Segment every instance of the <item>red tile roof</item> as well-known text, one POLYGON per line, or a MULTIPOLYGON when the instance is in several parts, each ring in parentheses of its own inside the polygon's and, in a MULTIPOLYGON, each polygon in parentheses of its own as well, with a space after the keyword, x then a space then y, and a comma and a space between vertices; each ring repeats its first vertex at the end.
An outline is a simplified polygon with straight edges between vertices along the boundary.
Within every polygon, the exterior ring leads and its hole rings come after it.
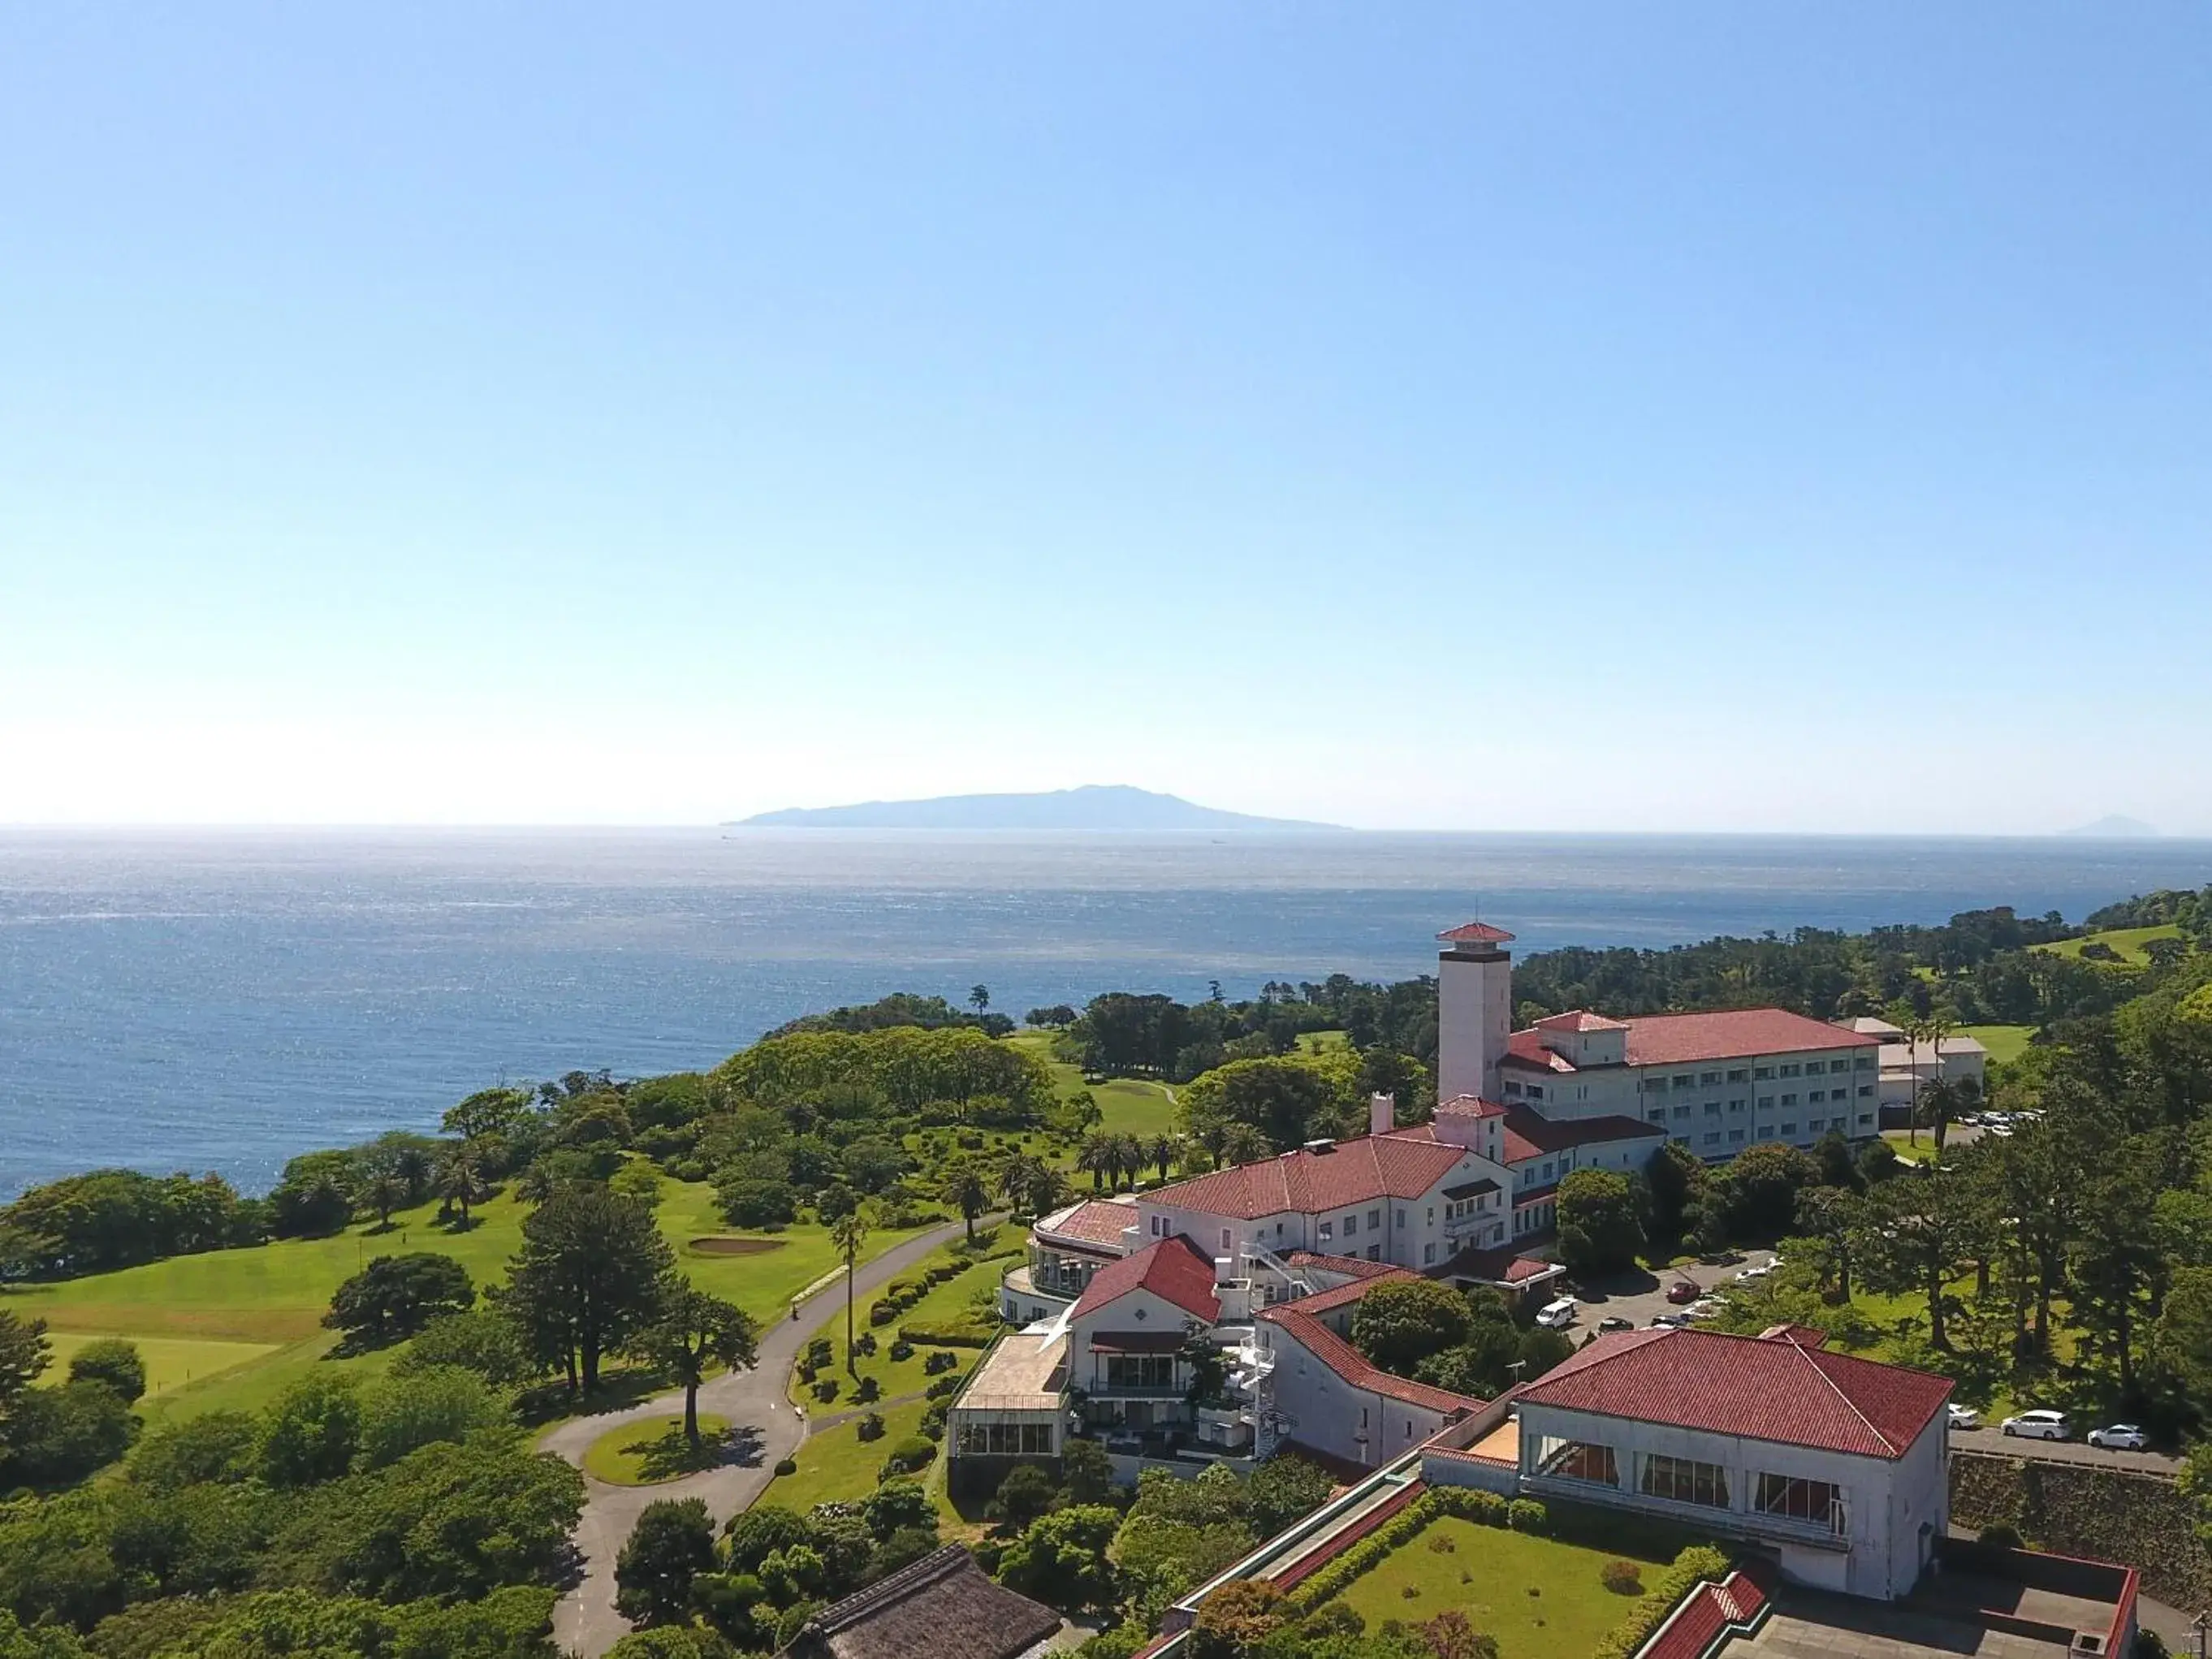
POLYGON ((1435 1115, 1480 1119, 1503 1115, 1506 1109, 1503 1104, 1486 1100, 1475 1096, 1462 1095, 1438 1103, 1435 1109, 1435 1115))
POLYGON ((1442 1413, 1475 1409, 1486 1402, 1391 1375, 1372 1365, 1346 1340, 1338 1335, 1297 1303, 1261 1310, 1260 1318, 1279 1328, 1328 1368, 1353 1387, 1442 1413))
MULTIPOLYGON (((1707 1012, 1638 1016, 1619 1023, 1626 1025, 1626 1064, 1633 1066, 1675 1065, 1838 1048, 1876 1049, 1880 1040, 1783 1009, 1762 1008, 1707 1012)), ((1547 1021, 1510 1034, 1503 1063, 1555 1072, 1573 1072, 1573 1064, 1542 1046, 1540 1028, 1550 1029, 1547 1021)))
POLYGON ((1510 943, 1516 939, 1514 934, 1486 923, 1474 921, 1437 933, 1436 937, 1438 942, 1455 944, 1467 943, 1510 943))
POLYGON ((1581 1119, 1552 1119, 1525 1105, 1506 1108, 1503 1148, 1504 1160, 1509 1166, 1573 1147, 1637 1139, 1665 1139, 1667 1133, 1664 1127, 1617 1115, 1581 1119))
POLYGON ((1398 1133, 1344 1140, 1326 1152, 1301 1151, 1173 1182, 1145 1194, 1146 1201, 1247 1219, 1283 1213, 1314 1214, 1387 1197, 1412 1198, 1423 1194, 1456 1164, 1466 1148, 1398 1133))
POLYGON ((1382 1269, 1370 1277, 1355 1279, 1341 1285, 1316 1291, 1279 1306, 1294 1308, 1309 1315, 1326 1312, 1361 1300, 1375 1284, 1387 1279, 1413 1279, 1419 1276, 1402 1267, 1377 1264, 1362 1264, 1382 1269))
POLYGON ((1033 1231, 1103 1246, 1119 1247, 1123 1243, 1122 1230, 1139 1224, 1139 1214, 1134 1205, 1097 1200, 1085 1200, 1036 1220, 1033 1231))
POLYGON ((1866 1456, 1899 1459, 1940 1413, 1954 1386, 1949 1379, 1778 1340, 1736 1336, 1690 1328, 1604 1334, 1520 1392, 1523 1405, 1553 1407, 1866 1456))
POLYGON ((1570 1060, 1543 1046, 1540 1033, 1533 1028, 1527 1028, 1509 1036, 1507 1052, 1500 1057, 1503 1065, 1553 1073, 1572 1073, 1577 1069, 1570 1060))
POLYGON ((1535 1030, 1559 1031, 1625 1030, 1631 1028, 1624 1022, 1610 1018, 1589 1011, 1577 1010, 1547 1017, 1535 1022, 1535 1030))
POLYGON ((1879 1048, 1878 1039, 1777 1007, 1723 1012, 1642 1016, 1628 1020, 1627 1063, 1636 1066, 1677 1064, 1705 1060, 1747 1058, 1800 1051, 1838 1048, 1879 1048))
POLYGON ((1403 1271, 1392 1264, 1296 1249, 1285 1259, 1291 1267, 1312 1267, 1359 1279, 1368 1279, 1388 1276, 1403 1271))
POLYGON ((1214 1289, 1214 1264, 1192 1241, 1180 1234, 1158 1242, 1098 1270, 1073 1308, 1071 1317, 1083 1318, 1138 1288, 1145 1289, 1210 1324, 1219 1316, 1220 1305, 1214 1289))
POLYGON ((1492 1283, 1518 1285, 1547 1273, 1565 1271, 1559 1264, 1519 1253, 1511 1244, 1486 1248, 1471 1248, 1462 1250, 1435 1272, 1439 1278, 1470 1277, 1492 1283))

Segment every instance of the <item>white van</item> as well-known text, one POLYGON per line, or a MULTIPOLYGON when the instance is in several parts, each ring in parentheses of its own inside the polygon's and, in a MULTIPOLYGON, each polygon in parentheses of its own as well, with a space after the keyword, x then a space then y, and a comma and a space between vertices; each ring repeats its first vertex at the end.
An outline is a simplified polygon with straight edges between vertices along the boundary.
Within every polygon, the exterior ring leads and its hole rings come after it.
POLYGON ((1578 1312, 1578 1305, 1573 1297, 1562 1297, 1549 1303, 1537 1313, 1535 1322, 1540 1327, 1554 1329, 1562 1328, 1575 1323, 1578 1312))

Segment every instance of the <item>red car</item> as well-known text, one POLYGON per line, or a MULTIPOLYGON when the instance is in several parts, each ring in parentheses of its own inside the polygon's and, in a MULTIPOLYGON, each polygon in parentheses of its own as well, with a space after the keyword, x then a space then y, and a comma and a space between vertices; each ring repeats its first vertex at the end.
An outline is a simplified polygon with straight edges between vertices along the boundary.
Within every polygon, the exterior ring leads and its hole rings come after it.
POLYGON ((1703 1295, 1702 1288, 1692 1281, 1684 1279, 1669 1286, 1666 1298, 1669 1304, 1680 1305, 1692 1303, 1703 1295))

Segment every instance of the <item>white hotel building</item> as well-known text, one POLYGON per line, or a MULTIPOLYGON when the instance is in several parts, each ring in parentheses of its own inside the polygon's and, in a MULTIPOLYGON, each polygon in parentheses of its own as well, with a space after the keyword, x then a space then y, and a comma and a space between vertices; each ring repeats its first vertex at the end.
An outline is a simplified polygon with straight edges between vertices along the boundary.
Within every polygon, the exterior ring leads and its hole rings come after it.
POLYGON ((1366 1134, 1171 1182, 1124 1198, 1079 1201, 1035 1224, 1027 1264, 1006 1276, 1000 1310, 1024 1330, 1004 1340, 951 1409, 953 1466, 1057 1454, 1067 1433, 1096 1434, 1125 1458, 1263 1457, 1286 1439, 1350 1466, 1374 1467, 1484 1404, 1377 1372, 1346 1340, 1358 1299, 1377 1282, 1413 1274, 1530 1292, 1561 1273, 1540 1251, 1553 1232, 1559 1182, 1581 1167, 1638 1171, 1669 1140, 1716 1163, 1767 1140, 1809 1148, 1833 1128, 1853 1139, 1876 1133, 1878 1039, 1775 1008, 1618 1019, 1576 1011, 1513 1031, 1510 934, 1479 922, 1439 935, 1439 1103, 1430 1123, 1396 1128, 1388 1097, 1374 1099, 1366 1134), (1229 1386, 1212 1401, 1191 1401, 1187 1343, 1206 1332, 1228 1361, 1229 1386))

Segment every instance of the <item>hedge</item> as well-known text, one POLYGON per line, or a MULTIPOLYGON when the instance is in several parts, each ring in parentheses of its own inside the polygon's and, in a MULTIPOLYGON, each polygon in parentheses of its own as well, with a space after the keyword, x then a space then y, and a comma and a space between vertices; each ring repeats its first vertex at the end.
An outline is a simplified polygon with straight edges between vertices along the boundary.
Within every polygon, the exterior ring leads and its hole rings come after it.
POLYGON ((912 1344, 985 1348, 996 1338, 1001 1328, 998 1324, 966 1321, 947 1322, 915 1322, 899 1326, 897 1333, 900 1339, 912 1344))
POLYGON ((1630 1659, 1651 1636, 1679 1602, 1702 1582, 1724 1580, 1732 1567, 1728 1555, 1711 1546, 1694 1545, 1682 1550, 1653 1589, 1638 1600, 1622 1622, 1599 1644, 1591 1659, 1630 1659))
MULTIPOLYGON (((1437 1519, 1448 1516, 1503 1528, 1509 1524, 1509 1506, 1504 1498, 1471 1487, 1427 1487, 1405 1510, 1295 1588, 1283 1606, 1287 1617, 1303 1619, 1337 1595, 1394 1553, 1407 1545, 1437 1519)), ((1523 1516, 1522 1531, 1542 1531, 1544 1505, 1533 1500, 1515 1500, 1515 1509, 1525 1504, 1536 1514, 1523 1516)))

